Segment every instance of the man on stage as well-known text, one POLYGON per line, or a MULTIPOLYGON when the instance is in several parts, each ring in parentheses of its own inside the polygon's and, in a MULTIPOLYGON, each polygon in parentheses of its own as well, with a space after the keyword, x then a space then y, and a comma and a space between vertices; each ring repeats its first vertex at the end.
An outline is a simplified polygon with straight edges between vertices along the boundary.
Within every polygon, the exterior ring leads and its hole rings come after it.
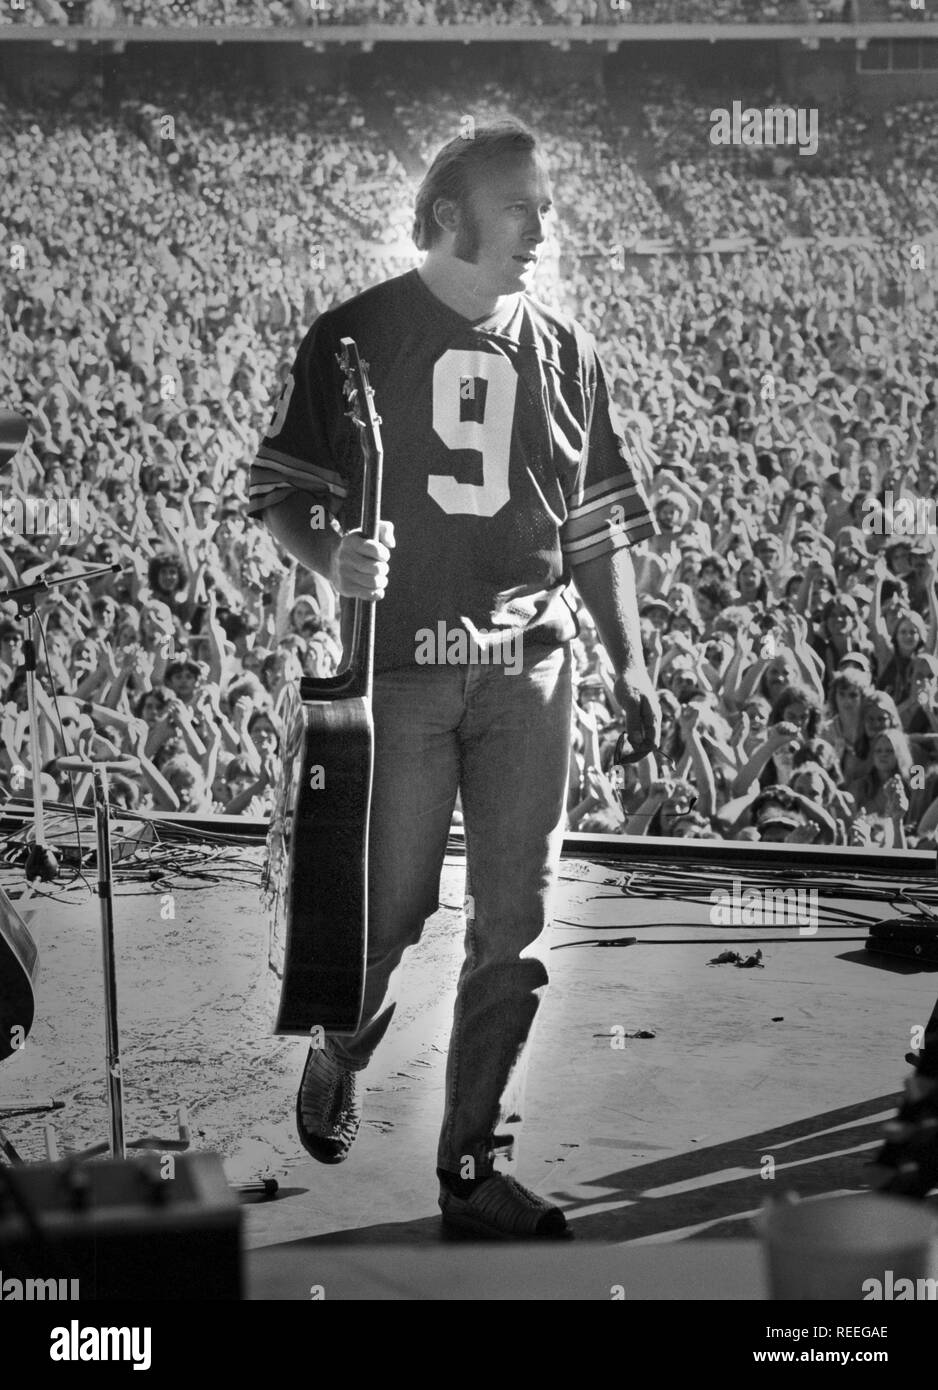
POLYGON ((374 691, 375 765, 370 830, 368 967, 361 1027, 309 1051, 297 1103, 299 1137, 310 1154, 328 1164, 346 1158, 361 1121, 355 1082, 392 1022, 396 966, 437 907, 440 876, 457 792, 461 795, 467 852, 466 955, 458 986, 447 1066, 445 1109, 437 1159, 444 1224, 496 1240, 564 1235, 565 1216, 507 1174, 521 1117, 523 1081, 535 1017, 548 979, 543 941, 561 844, 571 740, 571 640, 577 625, 566 591, 571 579, 590 610, 617 674, 616 691, 635 752, 650 752, 657 742, 661 715, 643 662, 629 546, 655 533, 654 523, 611 418, 606 380, 592 340, 579 326, 537 303, 527 293, 552 207, 549 177, 537 139, 519 123, 504 121, 448 143, 436 156, 416 197, 414 238, 424 263, 322 314, 304 340, 252 469, 251 506, 298 562, 327 576, 344 599, 378 600, 374 691), (381 537, 372 543, 358 534, 362 473, 356 429, 347 417, 337 353, 342 336, 355 338, 374 390, 385 452, 381 537), (312 510, 327 504, 332 527, 311 527, 312 510))

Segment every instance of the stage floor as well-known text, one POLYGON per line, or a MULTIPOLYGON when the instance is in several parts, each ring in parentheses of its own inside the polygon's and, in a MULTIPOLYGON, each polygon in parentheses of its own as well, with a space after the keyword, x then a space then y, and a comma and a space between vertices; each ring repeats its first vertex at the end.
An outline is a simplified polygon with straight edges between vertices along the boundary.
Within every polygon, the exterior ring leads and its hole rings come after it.
MULTIPOLYGON (((881 1124, 897 1106, 913 1027, 926 1023, 938 992, 938 971, 866 954, 862 925, 799 937, 798 930, 712 926, 699 906, 678 901, 634 902, 607 881, 623 876, 583 859, 565 859, 552 946, 593 936, 613 922, 639 940, 626 948, 574 947, 552 951, 552 984, 541 1010, 518 1177, 564 1207, 577 1241, 620 1246, 738 1237, 740 1288, 753 1289, 752 1217, 765 1199, 787 1186, 803 1195, 864 1190, 881 1124), (726 948, 748 953, 763 951, 762 970, 707 963, 726 948)), ((347 1279, 370 1247, 441 1246, 434 1166, 453 993, 462 955, 463 861, 448 858, 438 911, 405 961, 404 993, 392 1030, 364 1079, 365 1125, 347 1163, 319 1166, 300 1149, 293 1126, 295 1090, 306 1050, 304 1040, 270 1037, 274 985, 266 970, 267 927, 257 894, 262 850, 231 850, 213 885, 178 878, 171 903, 144 885, 116 890, 119 998, 128 1135, 174 1136, 176 1105, 186 1105, 194 1146, 221 1153, 230 1180, 274 1175, 280 1183, 279 1197, 243 1208, 250 1296, 308 1298, 309 1267, 329 1244, 365 1248, 334 1253, 347 1279)), ((42 957, 37 1019, 24 1050, 0 1066, 0 1102, 54 1097, 66 1103, 53 1122, 63 1153, 107 1137, 98 900, 84 887, 43 903, 38 932, 42 957)), ((43 1158, 43 1118, 3 1122, 24 1157, 43 1158)), ((736 1296, 733 1281, 702 1279, 697 1297, 736 1296)), ((858 921, 890 915, 868 903, 856 903, 858 921)))

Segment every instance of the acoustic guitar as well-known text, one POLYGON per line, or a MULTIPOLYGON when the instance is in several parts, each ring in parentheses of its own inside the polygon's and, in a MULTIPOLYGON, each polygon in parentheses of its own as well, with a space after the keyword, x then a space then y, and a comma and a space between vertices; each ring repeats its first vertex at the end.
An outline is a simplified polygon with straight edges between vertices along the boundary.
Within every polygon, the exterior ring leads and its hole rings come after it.
MULTIPOLYGON (((374 745, 371 705, 374 647, 374 601, 355 601, 350 657, 340 673, 324 679, 304 678, 293 688, 283 715, 286 731, 281 782, 276 794, 269 832, 263 885, 271 915, 269 965, 281 982, 274 1032, 280 1035, 307 1035, 319 1025, 324 1031, 355 1032, 359 1025, 363 998, 367 936, 367 882, 369 817, 374 745)), ((350 417, 359 430, 363 462, 362 535, 376 540, 381 501, 383 453, 373 393, 353 338, 342 338, 339 358, 350 417)))
POLYGON ((39 954, 35 941, 26 924, 5 892, 0 887, 0 1061, 4 1060, 23 1045, 32 1025, 35 1009, 34 992, 39 970, 39 954))

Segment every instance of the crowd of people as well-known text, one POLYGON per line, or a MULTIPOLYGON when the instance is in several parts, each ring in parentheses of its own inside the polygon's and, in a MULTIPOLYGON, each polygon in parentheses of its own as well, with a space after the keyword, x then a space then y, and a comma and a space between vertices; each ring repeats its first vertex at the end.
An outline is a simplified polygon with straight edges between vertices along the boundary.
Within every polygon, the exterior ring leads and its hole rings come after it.
MULTIPOLYGON (((0 10, 0 24, 116 26, 199 26, 254 25, 261 27, 284 25, 435 25, 480 24, 568 25, 630 23, 653 24, 850 22, 855 19, 916 20, 925 17, 925 9, 911 10, 906 0, 892 0, 866 15, 864 6, 876 0, 21 0, 15 9, 9 0, 0 10)), ((927 8, 934 0, 922 0, 927 8)))
MULTIPOLYGON (((384 139, 349 93, 293 97, 225 90, 161 94, 107 115, 93 89, 64 102, 0 104, 2 229, 0 405, 29 417, 30 439, 0 479, 0 587, 114 564, 120 571, 68 583, 42 598, 39 706, 41 785, 51 800, 71 795, 56 755, 81 747, 140 759, 141 777, 115 777, 115 800, 133 809, 269 815, 281 772, 284 701, 300 674, 330 675, 340 659, 335 598, 326 583, 287 564, 264 526, 245 518, 248 467, 300 337, 322 309, 418 262, 409 234, 414 187, 394 143, 406 139, 412 167, 457 130, 461 118, 517 110, 545 137, 559 215, 533 291, 597 335, 632 464, 652 501, 659 533, 635 551, 644 651, 665 715, 659 754, 619 770, 612 756, 622 727, 607 660, 583 609, 576 649, 579 676, 568 810, 570 828, 617 833, 907 846, 938 845, 938 551, 936 545, 938 362, 933 245, 922 234, 938 198, 938 170, 927 133, 938 107, 895 108, 871 135, 865 116, 832 112, 816 172, 745 166, 706 143, 673 148, 670 122, 650 86, 641 129, 627 129, 594 89, 509 92, 467 84, 390 94, 396 135, 384 139), (636 239, 660 237, 693 251, 633 255, 636 239), (707 237, 745 232, 742 250, 707 250, 707 237), (38 500, 61 499, 57 514, 36 525, 38 500)), ((0 795, 28 795, 32 778, 20 623, 9 603, 0 617, 0 795)), ((702 95, 673 91, 674 110, 702 111, 702 95)))

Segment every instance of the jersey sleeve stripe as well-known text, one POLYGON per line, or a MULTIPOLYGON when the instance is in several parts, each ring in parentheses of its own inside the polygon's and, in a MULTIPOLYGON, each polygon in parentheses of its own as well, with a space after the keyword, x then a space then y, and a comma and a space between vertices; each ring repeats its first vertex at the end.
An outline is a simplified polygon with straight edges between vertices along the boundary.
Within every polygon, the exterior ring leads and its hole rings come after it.
POLYGON ((645 520, 638 519, 630 523, 609 524, 580 539, 572 541, 562 540, 562 552, 567 559, 578 564, 605 554, 638 544, 656 534, 656 528, 650 517, 645 520))
POLYGON ((340 497, 346 497, 348 489, 340 474, 334 471, 301 459, 280 453, 262 444, 257 453, 252 470, 263 477, 294 484, 301 490, 310 490, 310 484, 320 491, 324 489, 340 497))
POLYGON ((595 483, 583 489, 582 493, 575 496, 574 505, 572 511, 577 512, 586 504, 613 492, 626 493, 632 493, 644 501, 639 490, 633 473, 629 470, 609 478, 600 479, 595 483))
POLYGON ((247 511, 248 515, 258 515, 268 508, 277 504, 295 493, 295 489, 271 484, 264 487, 253 483, 249 489, 249 497, 247 511))
POLYGON ((308 486, 298 486, 291 482, 286 482, 281 479, 266 478, 255 469, 252 470, 249 486, 249 514, 255 514, 297 493, 304 494, 320 502, 333 515, 337 514, 341 500, 313 482, 308 486))
MULTIPOLYGON (((617 505, 628 517, 651 514, 646 498, 642 489, 632 481, 627 487, 615 486, 611 483, 602 489, 602 495, 593 496, 589 501, 582 501, 570 509, 566 525, 576 524, 582 520, 591 520, 596 514, 608 511, 611 505, 617 505)), ((595 493, 598 489, 589 489, 595 493)))
POLYGON ((593 544, 597 538, 624 534, 630 544, 656 534, 657 529, 652 519, 644 516, 624 517, 605 514, 601 517, 597 518, 588 526, 570 529, 565 526, 562 535, 562 548, 565 553, 575 553, 583 547, 593 544))
POLYGON ((563 553, 568 559, 579 561, 635 544, 656 534, 657 528, 651 515, 643 491, 629 474, 618 478, 585 490, 592 495, 590 500, 572 509, 562 529, 561 542, 563 553))

